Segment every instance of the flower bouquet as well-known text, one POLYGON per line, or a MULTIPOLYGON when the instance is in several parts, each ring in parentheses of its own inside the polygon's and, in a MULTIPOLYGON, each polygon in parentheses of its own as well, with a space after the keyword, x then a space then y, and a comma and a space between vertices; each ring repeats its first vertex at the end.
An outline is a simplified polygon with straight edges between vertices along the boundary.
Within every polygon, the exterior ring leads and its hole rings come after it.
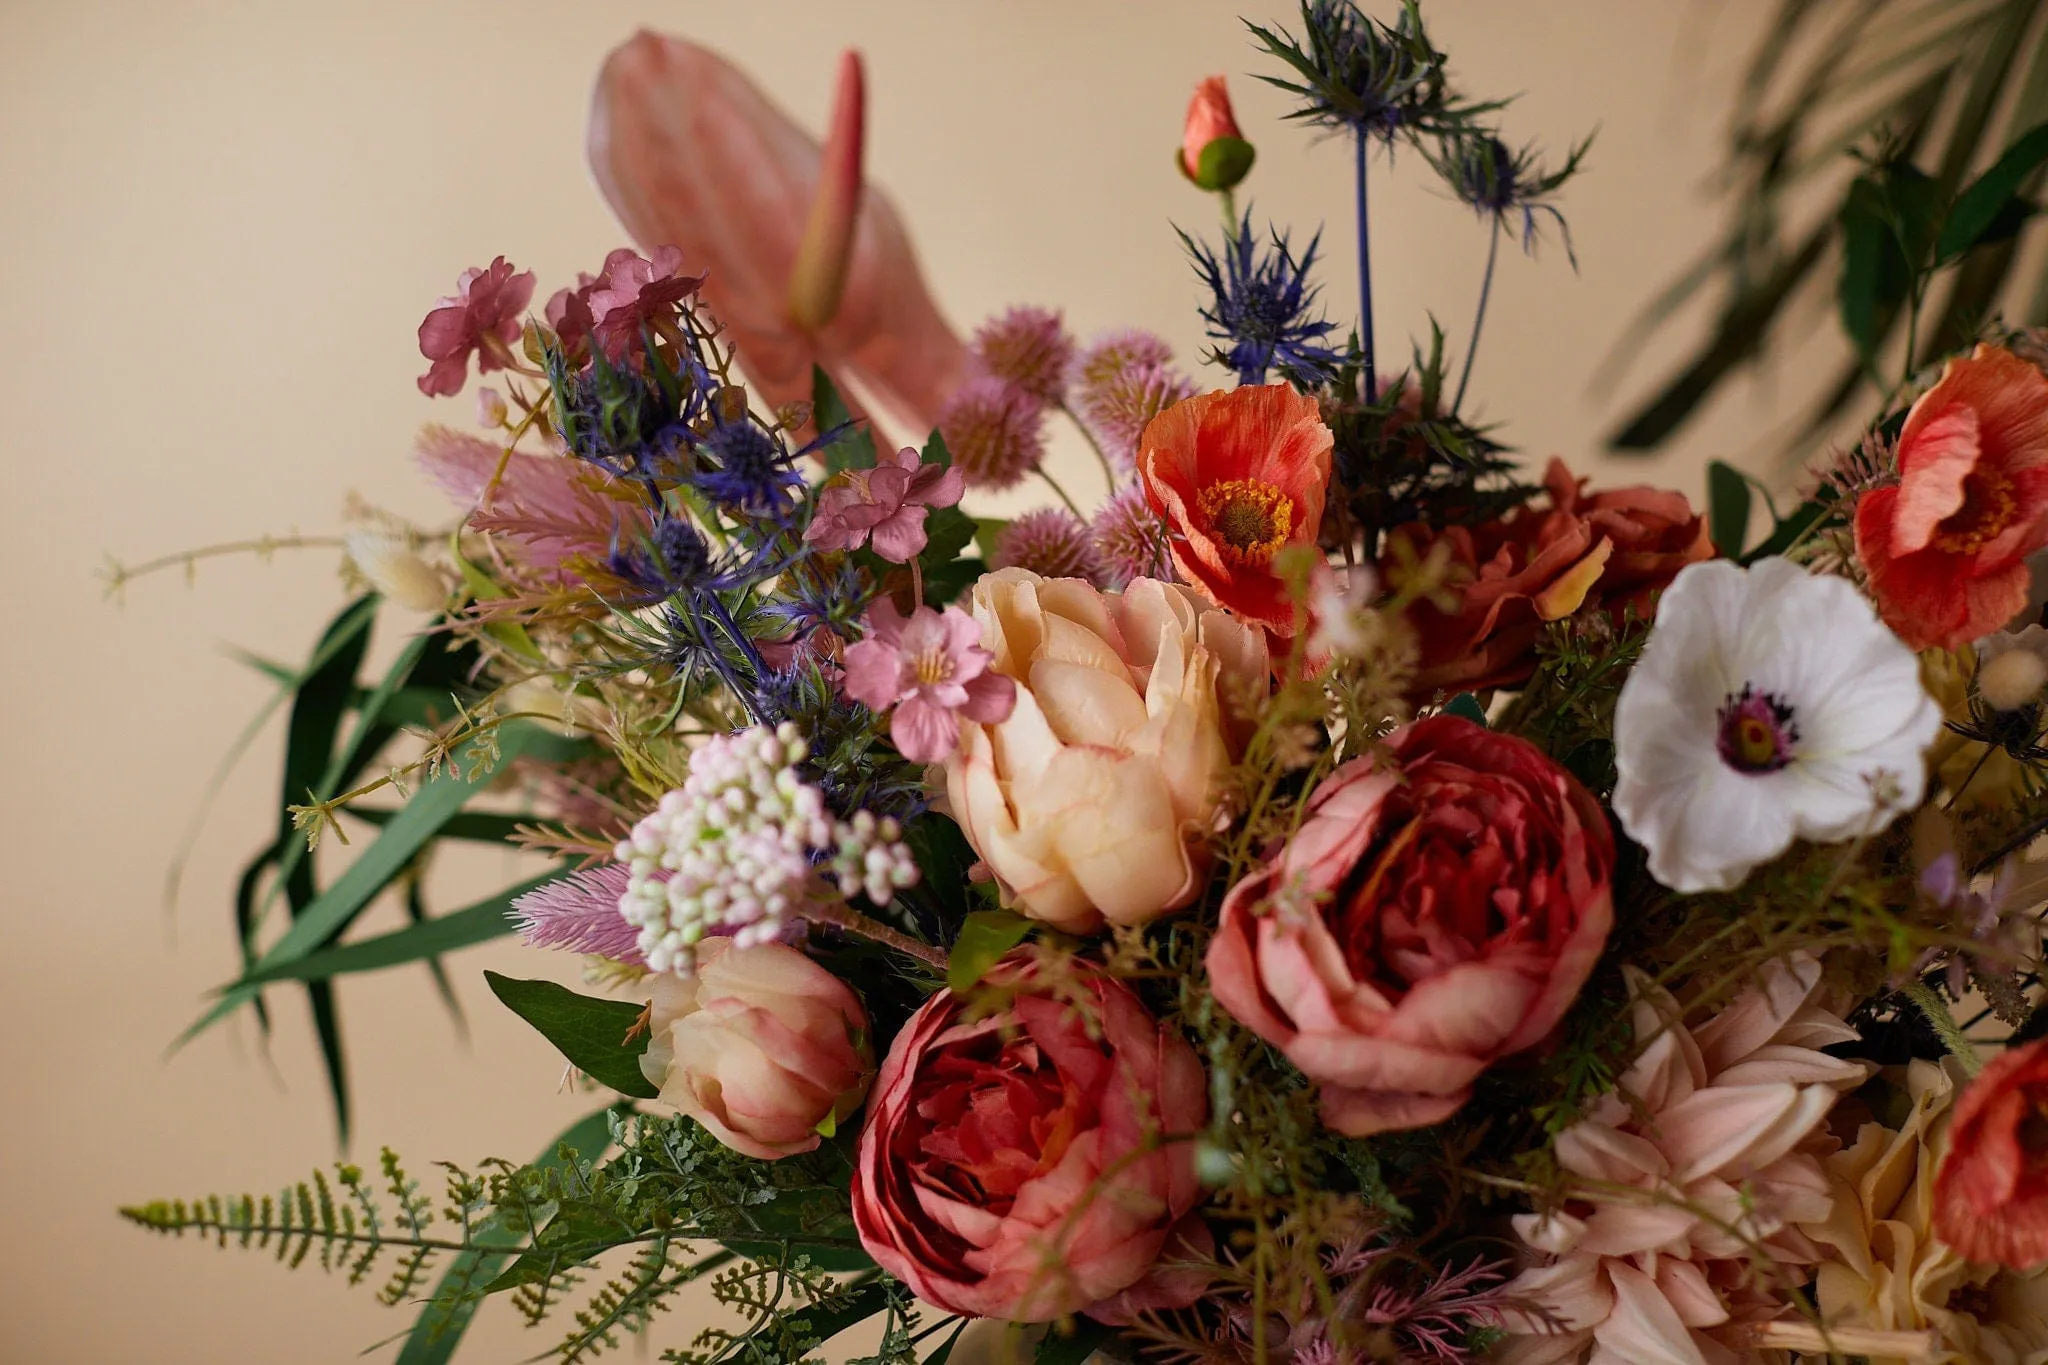
MULTIPOLYGON (((1221 234, 1184 233, 1220 388, 1137 328, 1077 343, 1053 309, 1015 307, 960 343, 930 304, 895 212, 861 177, 862 69, 849 55, 822 147, 703 48, 644 34, 616 51, 600 79, 591 140, 597 177, 636 241, 535 308, 536 280, 501 257, 465 273, 419 326, 423 393, 453 398, 478 374, 478 433, 429 426, 418 459, 458 513, 443 533, 369 514, 347 544, 355 600, 297 672, 287 785, 309 795, 243 881, 243 966, 203 1023, 299 982, 320 1002, 338 974, 427 961, 506 932, 586 961, 586 990, 491 975, 495 996, 554 1043, 599 1104, 537 1160, 455 1168, 428 1190, 387 1150, 376 1175, 346 1163, 282 1191, 130 1207, 135 1222, 318 1260, 418 1309, 400 1361, 446 1360, 482 1301, 501 1295, 534 1324, 568 1310, 564 1361, 615 1348, 697 1281, 703 1318, 663 1355, 676 1362, 966 1359, 970 1329, 1039 1362, 1641 1361, 2048 1361, 2048 1014, 2038 1014, 2048 632, 2031 623, 2029 557, 2048 546, 2048 344, 1997 330, 1948 359, 1908 356, 1883 412, 1781 515, 1730 468, 1712 470, 1706 515, 1660 488, 1592 489, 1555 460, 1536 482, 1466 407, 1485 301, 1455 362, 1440 329, 1400 367, 1375 349, 1365 208, 1368 173, 1402 147, 1479 216, 1489 282, 1504 238, 1533 250, 1585 145, 1548 170, 1455 85, 1412 0, 1386 23, 1341 0, 1304 0, 1295 29, 1250 27, 1273 81, 1354 158, 1362 289, 1355 326, 1330 320, 1314 279, 1319 250, 1235 203, 1255 159, 1219 76, 1197 87, 1175 171, 1219 202, 1221 234), (367 938, 350 927, 439 840, 513 842, 551 865, 477 905, 367 938), (1073 423, 1100 457, 1103 495, 1087 508, 1044 467, 1052 423, 1073 423), (425 619, 383 677, 356 681, 375 616, 425 619), (323 886, 309 846, 368 825, 375 835, 323 886), (1000 520, 962 505, 1036 482, 1047 505, 1000 520)), ((2000 237, 2048 143, 2034 136, 1950 198, 1880 201, 1882 267, 1907 290, 2000 237)))

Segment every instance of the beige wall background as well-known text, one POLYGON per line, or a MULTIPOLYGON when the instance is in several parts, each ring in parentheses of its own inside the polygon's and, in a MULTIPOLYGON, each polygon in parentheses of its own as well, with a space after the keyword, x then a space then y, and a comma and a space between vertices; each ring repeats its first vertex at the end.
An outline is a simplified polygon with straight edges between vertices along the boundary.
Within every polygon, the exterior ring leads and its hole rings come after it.
MULTIPOLYGON (((1194 291, 1168 223, 1208 226, 1214 211, 1168 167, 1191 82, 1226 70, 1261 160, 1248 189, 1261 214, 1328 232, 1327 299, 1347 319, 1354 296, 1345 154, 1276 123, 1281 97, 1242 75, 1254 61, 1236 13, 1285 18, 1291 5, 1255 0, 775 0, 366 0, 323 6, 298 0, 0 2, 0 451, 6 716, 0 723, 7 861, 0 899, 0 1361, 347 1362, 409 1321, 338 1281, 240 1253, 156 1241, 115 1221, 117 1202, 281 1183, 336 1155, 303 1002, 282 992, 267 1048, 243 1019, 167 1059, 164 1049, 232 965, 228 899, 235 870, 273 820, 277 734, 259 741, 197 840, 175 917, 160 892, 210 768, 266 692, 217 642, 297 659, 341 598, 330 551, 210 561, 189 589, 175 574, 133 585, 122 608, 101 601, 96 565, 259 534, 332 530, 349 493, 426 520, 443 512, 406 457, 417 423, 469 419, 467 397, 437 411, 414 390, 416 322, 461 268, 501 252, 541 273, 543 295, 621 239, 582 165, 587 87, 605 50, 643 23, 699 38, 738 60, 813 128, 823 117, 835 52, 858 43, 870 60, 870 168, 910 221, 938 299, 962 328, 1013 300, 1059 304, 1077 330, 1144 323, 1195 352, 1194 291)), ((1617 465, 1592 449, 1619 406, 1589 395, 1589 377, 1630 314, 1713 230, 1701 198, 1733 78, 1768 0, 1429 0, 1429 18, 1473 91, 1522 93, 1506 124, 1555 148, 1599 124, 1590 170, 1567 197, 1582 272, 1553 244, 1537 262, 1505 256, 1475 391, 1532 461, 1557 452, 1599 478, 1651 478, 1697 493, 1707 457, 1759 464, 1784 409, 1768 387, 1738 386, 1660 463, 1617 465)), ((452 961, 469 1028, 453 1028, 420 970, 349 980, 341 990, 357 1093, 359 1158, 388 1142, 416 1161, 528 1155, 589 1103, 558 1091, 560 1059, 482 989, 482 967, 535 976, 567 964, 502 943, 452 961)), ((1379 338, 1398 353, 1434 311, 1456 337, 1468 324, 1485 242, 1478 225, 1408 158, 1374 190, 1379 338)), ((521 1360, 552 1343, 499 1306, 485 1309, 464 1359, 521 1360)), ((512 856, 482 853, 441 870, 441 907, 513 879, 512 856)), ((1645 379, 1686 340, 1675 333, 1653 347, 1645 379)))

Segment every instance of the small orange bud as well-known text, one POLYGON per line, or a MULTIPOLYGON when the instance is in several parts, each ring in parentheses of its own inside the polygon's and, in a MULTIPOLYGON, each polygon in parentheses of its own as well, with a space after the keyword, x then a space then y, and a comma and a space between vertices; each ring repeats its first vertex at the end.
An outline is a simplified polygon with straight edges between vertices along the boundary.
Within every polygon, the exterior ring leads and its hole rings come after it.
POLYGON ((1235 120, 1224 75, 1215 75, 1198 82, 1187 110, 1179 162, 1183 175, 1203 189, 1215 191, 1231 189, 1249 173, 1255 154, 1252 145, 1245 141, 1235 120))

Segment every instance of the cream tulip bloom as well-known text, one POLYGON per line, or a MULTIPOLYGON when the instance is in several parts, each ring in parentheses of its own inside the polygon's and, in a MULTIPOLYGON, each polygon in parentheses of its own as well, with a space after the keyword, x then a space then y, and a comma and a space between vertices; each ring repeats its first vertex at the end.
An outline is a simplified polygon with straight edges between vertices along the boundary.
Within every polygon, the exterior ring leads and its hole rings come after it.
POLYGON ((1047 579, 1014 567, 983 575, 972 590, 971 610, 996 671, 1017 682, 1016 705, 1008 720, 992 724, 962 723, 960 745, 945 765, 950 810, 1002 889, 1005 904, 1066 932, 1090 933, 1108 923, 1143 924, 1192 901, 1208 868, 1203 843, 1217 815, 1222 776, 1234 759, 1232 709, 1266 693, 1271 670, 1263 634, 1179 585, 1137 578, 1121 593, 1100 592, 1081 579, 1047 579))

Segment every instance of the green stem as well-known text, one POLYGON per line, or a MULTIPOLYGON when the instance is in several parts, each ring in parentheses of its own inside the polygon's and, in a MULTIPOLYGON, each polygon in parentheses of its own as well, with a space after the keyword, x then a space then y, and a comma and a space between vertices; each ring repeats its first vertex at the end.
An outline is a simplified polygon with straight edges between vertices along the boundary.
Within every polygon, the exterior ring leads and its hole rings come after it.
POLYGON ((1901 993, 1919 1009, 1939 1036, 1944 1045, 1962 1066, 1967 1076, 1974 1077, 1982 1069, 1982 1060, 1975 1047, 1959 1027, 1945 1002, 1923 982, 1915 981, 1904 988, 1901 993))
POLYGON ((1049 472, 1041 466, 1036 472, 1039 478, 1044 481, 1075 516, 1084 522, 1088 520, 1075 502, 1049 472))
POLYGON ((1100 442, 1090 428, 1067 403, 1062 402, 1058 409, 1076 427, 1095 455, 1102 467, 1109 493, 1113 496, 1118 488, 1118 481, 1114 466, 1100 442))
POLYGON ((1497 251, 1501 233, 1500 221, 1497 216, 1492 218, 1488 252, 1471 335, 1469 340, 1458 386, 1451 407, 1453 415, 1461 411, 1478 346, 1489 299, 1497 261, 1497 251))

